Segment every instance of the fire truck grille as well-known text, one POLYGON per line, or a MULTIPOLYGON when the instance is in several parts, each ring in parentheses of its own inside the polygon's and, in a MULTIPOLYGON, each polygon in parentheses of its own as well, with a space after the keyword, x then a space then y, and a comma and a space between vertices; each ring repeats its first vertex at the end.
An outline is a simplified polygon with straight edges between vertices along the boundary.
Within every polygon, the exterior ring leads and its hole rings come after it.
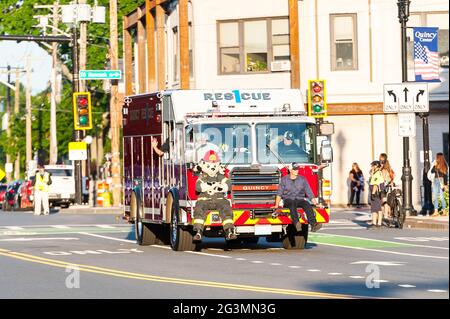
POLYGON ((280 173, 276 168, 271 170, 256 168, 236 168, 231 172, 232 194, 232 199, 234 204, 273 204, 274 202, 280 178, 280 173))

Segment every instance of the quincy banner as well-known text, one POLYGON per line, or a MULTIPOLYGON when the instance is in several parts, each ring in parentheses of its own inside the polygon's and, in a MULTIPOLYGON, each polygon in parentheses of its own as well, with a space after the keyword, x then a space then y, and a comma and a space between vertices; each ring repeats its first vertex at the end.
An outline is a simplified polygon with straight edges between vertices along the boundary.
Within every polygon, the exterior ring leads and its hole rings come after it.
POLYGON ((440 82, 439 75, 439 67, 440 63, 438 47, 438 28, 434 27, 413 27, 414 37, 414 58, 415 80, 417 82, 440 82))

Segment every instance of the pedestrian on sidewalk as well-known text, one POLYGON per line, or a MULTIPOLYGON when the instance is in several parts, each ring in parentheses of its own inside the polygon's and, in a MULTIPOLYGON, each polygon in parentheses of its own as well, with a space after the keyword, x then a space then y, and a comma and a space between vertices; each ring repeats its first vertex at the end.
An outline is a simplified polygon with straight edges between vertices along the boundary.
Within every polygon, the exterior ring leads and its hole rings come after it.
POLYGON ((381 165, 380 161, 374 161, 371 163, 371 167, 369 183, 369 188, 371 199, 371 204, 372 224, 368 229, 380 228, 382 224, 382 220, 383 216, 382 211, 381 201, 385 183, 381 169, 381 165))
POLYGON ((35 176, 36 177, 32 180, 32 184, 34 187, 34 215, 37 216, 41 215, 41 204, 44 210, 43 215, 49 215, 49 200, 48 196, 49 190, 49 185, 52 185, 51 174, 47 172, 42 164, 38 164, 38 171, 35 176))
POLYGON ((384 189, 381 193, 381 197, 383 216, 387 226, 390 222, 392 218, 392 214, 391 207, 387 203, 387 195, 392 189, 395 185, 394 183, 395 175, 394 171, 391 166, 386 153, 380 153, 379 159, 381 166, 381 171, 384 181, 385 185, 384 189))
POLYGON ((432 189, 434 210, 433 217, 441 215, 439 209, 438 203, 439 204, 438 200, 440 201, 442 210, 440 211, 444 216, 448 216, 448 208, 446 203, 444 194, 449 191, 448 184, 448 165, 444 157, 443 153, 437 153, 436 158, 433 162, 431 167, 427 174, 428 179, 432 182, 432 189))
POLYGON ((358 164, 356 162, 352 164, 352 169, 349 173, 350 185, 350 193, 351 193, 348 205, 346 206, 351 207, 353 204, 354 197, 355 199, 357 208, 360 208, 360 195, 363 190, 364 192, 364 176, 358 164))

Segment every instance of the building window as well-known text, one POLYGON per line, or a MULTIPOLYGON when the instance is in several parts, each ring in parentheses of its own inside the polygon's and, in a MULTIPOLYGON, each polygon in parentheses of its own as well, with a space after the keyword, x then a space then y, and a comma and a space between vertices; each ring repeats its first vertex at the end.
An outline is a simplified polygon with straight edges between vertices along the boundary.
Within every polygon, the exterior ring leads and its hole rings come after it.
POLYGON ((272 51, 274 61, 290 61, 290 40, 289 27, 289 23, 288 19, 276 19, 272 21, 272 51))
POLYGON ((174 27, 173 30, 173 77, 173 81, 176 82, 180 80, 179 74, 180 76, 179 57, 179 40, 178 27, 174 27))
POLYGON ((332 14, 330 17, 331 50, 331 67, 332 71, 351 70, 358 70, 357 49, 357 14, 332 14))
POLYGON ((231 23, 222 23, 219 25, 220 39, 220 51, 221 69, 221 73, 225 74, 230 73, 240 73, 241 69, 240 55, 239 32, 239 26, 238 22, 233 22, 231 23))
POLYGON ((263 19, 257 19, 219 22, 218 26, 220 74, 236 74, 261 73, 270 72, 270 63, 274 61, 286 60, 290 61, 289 22, 287 18, 267 18, 263 19))
MULTIPOLYGON (((449 27, 448 12, 418 12, 416 13, 411 13, 408 23, 408 27, 439 27, 438 36, 438 46, 440 61, 440 67, 444 69, 449 69, 449 27)), ((408 60, 412 68, 414 67, 413 52, 413 36, 411 32, 408 43, 408 60)))

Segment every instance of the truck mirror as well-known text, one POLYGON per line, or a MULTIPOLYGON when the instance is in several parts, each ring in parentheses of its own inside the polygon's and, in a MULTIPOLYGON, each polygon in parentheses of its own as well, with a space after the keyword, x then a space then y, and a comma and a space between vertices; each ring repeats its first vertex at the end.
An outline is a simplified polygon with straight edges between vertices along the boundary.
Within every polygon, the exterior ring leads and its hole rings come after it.
POLYGON ((321 144, 320 155, 321 164, 322 163, 332 163, 333 159, 333 150, 331 144, 331 142, 327 140, 323 140, 321 144))

